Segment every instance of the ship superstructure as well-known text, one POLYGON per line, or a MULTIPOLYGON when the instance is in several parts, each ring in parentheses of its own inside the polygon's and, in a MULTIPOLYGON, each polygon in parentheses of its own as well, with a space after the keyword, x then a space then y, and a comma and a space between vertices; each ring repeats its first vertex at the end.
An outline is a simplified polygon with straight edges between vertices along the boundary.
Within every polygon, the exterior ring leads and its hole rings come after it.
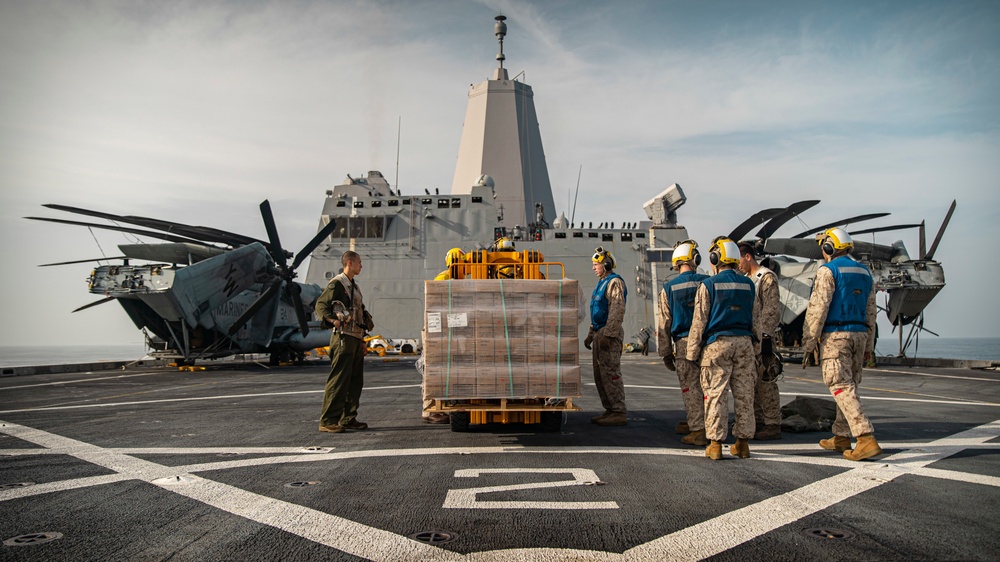
POLYGON ((572 224, 561 214, 557 219, 530 86, 507 76, 501 44, 506 28, 500 15, 494 30, 501 42, 500 65, 491 79, 470 87, 468 107, 451 193, 440 193, 440 188, 426 189, 424 195, 395 193, 382 174, 376 170, 358 178, 349 177, 326 194, 319 229, 334 219, 339 223, 326 243, 319 245, 311 256, 306 282, 324 285, 341 270, 340 258, 344 251, 352 250, 361 254, 364 266, 363 283, 367 305, 374 315, 380 332, 391 338, 418 337, 424 322, 423 283, 445 269, 445 253, 456 246, 466 252, 487 248, 502 236, 512 238, 517 250, 538 250, 546 260, 565 263, 567 278, 576 279, 588 299, 596 284, 590 259, 598 245, 612 252, 619 263, 615 270, 625 278, 629 291, 624 325, 626 342, 643 331, 652 334, 657 289, 671 276, 670 260, 673 244, 689 237, 685 228, 677 223, 676 210, 687 201, 679 185, 673 184, 644 204, 646 219, 628 223, 629 228, 572 224))

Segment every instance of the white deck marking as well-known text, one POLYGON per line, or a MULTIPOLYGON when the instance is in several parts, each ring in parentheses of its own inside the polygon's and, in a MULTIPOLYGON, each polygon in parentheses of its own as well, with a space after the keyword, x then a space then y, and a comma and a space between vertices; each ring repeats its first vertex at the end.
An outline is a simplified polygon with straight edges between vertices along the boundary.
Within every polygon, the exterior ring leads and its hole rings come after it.
POLYGON ((978 381, 989 382, 1000 382, 1000 378, 987 378, 971 377, 952 375, 946 375, 931 373, 926 373, 911 371, 906 371, 878 368, 873 369, 866 369, 865 372, 870 374, 887 373, 914 375, 937 378, 943 378, 978 381))
MULTIPOLYGON (((97 408, 165 403, 196 401, 207 401, 240 398, 249 398, 273 396, 313 394, 322 394, 324 389, 297 391, 262 393, 229 395, 221 396, 208 396, 150 400, 107 403, 82 404, 72 405, 41 407, 0 411, 0 414, 18 413, 74 409, 97 408)), ((363 391, 409 388, 418 388, 422 385, 414 384, 373 387, 365 387, 363 391)))
POLYGON ((574 480, 552 481, 458 489, 448 489, 442 508, 465 509, 570 509, 583 510, 606 509, 618 509, 619 505, 614 501, 595 502, 575 501, 494 501, 477 499, 477 494, 521 490, 550 488, 596 484, 600 479, 593 470, 582 468, 476 468, 456 470, 454 476, 458 478, 477 478, 482 474, 571 474, 574 480))
MULTIPOLYGON (((159 484, 163 490, 177 493, 234 514, 358 556, 374 560, 427 559, 512 561, 547 560, 557 557, 594 560, 698 560, 717 554, 907 474, 998 487, 1000 478, 929 468, 930 464, 970 448, 994 448, 990 441, 1000 436, 1000 419, 930 443, 905 443, 907 449, 888 458, 859 464, 837 458, 799 457, 798 462, 845 467, 845 472, 711 519, 627 550, 624 554, 549 548, 499 550, 461 555, 339 517, 194 476, 176 484, 159 484)), ((702 452, 660 449, 596 448, 583 447, 542 450, 519 447, 481 447, 335 452, 237 460, 172 468, 128 456, 118 450, 106 449, 32 428, 0 421, 0 432, 112 470, 115 474, 0 491, 0 502, 45 493, 135 479, 148 482, 195 472, 273 463, 330 461, 339 459, 452 454, 543 453, 578 453, 698 455, 702 452)), ((778 460, 780 455, 766 453, 750 460, 778 460)), ((795 457, 786 457, 788 462, 795 462, 795 457)))
POLYGON ((164 374, 162 373, 150 372, 148 373, 134 373, 125 375, 121 375, 72 380, 43 383, 15 386, 3 387, 3 390, 8 390, 29 388, 49 386, 54 386, 71 384, 85 382, 89 382, 107 380, 115 380, 125 378, 151 376, 149 375, 164 374))

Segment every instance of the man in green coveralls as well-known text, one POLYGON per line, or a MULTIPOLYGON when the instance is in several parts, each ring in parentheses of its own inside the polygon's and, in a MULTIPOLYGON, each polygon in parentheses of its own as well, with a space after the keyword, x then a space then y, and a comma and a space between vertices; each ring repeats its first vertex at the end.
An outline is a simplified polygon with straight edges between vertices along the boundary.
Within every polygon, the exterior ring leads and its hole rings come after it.
POLYGON ((350 250, 342 255, 343 271, 332 279, 316 302, 315 310, 322 323, 322 327, 333 329, 330 341, 331 370, 326 383, 319 428, 320 432, 341 433, 347 429, 358 430, 367 429, 368 425, 357 420, 357 413, 364 380, 365 332, 373 328, 373 321, 364 308, 361 291, 353 280, 362 270, 361 256, 350 250))

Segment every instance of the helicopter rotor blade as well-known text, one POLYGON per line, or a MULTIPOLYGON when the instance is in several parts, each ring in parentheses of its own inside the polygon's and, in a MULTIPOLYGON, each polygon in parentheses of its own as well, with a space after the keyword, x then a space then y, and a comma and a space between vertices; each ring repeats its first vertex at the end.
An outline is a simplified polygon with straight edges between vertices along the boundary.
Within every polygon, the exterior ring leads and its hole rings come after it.
POLYGON ((807 200, 794 203, 772 218, 755 234, 757 238, 765 239, 770 237, 784 224, 802 212, 818 204, 820 200, 807 200))
POLYGON ((309 332, 308 322, 304 310, 303 303, 301 299, 301 289, 298 283, 292 282, 286 283, 286 293, 290 298, 299 326, 300 332, 305 337, 309 332))
POLYGON ((849 233, 852 236, 889 231, 900 230, 920 227, 920 224, 899 224, 897 225, 893 225, 871 228, 857 231, 853 231, 849 233))
POLYGON ((926 240, 925 225, 925 221, 922 220, 919 226, 919 255, 920 259, 924 259, 926 255, 926 240))
POLYGON ((239 234, 208 227, 188 225, 181 223, 132 215, 124 216, 98 211, 69 206, 54 204, 44 204, 43 207, 66 212, 110 220, 144 227, 184 236, 206 242, 222 243, 232 246, 240 246, 262 241, 239 234))
POLYGON ((759 211, 747 219, 733 230, 729 236, 730 239, 736 241, 740 240, 753 228, 785 210, 785 208, 772 208, 759 211))
POLYGON ((296 269, 326 237, 330 235, 336 228, 336 219, 331 219, 330 223, 328 224, 319 232, 314 237, 295 257, 291 265, 291 269, 296 269))
POLYGON ((811 234, 825 231, 829 228, 843 225, 846 226, 846 225, 882 217, 889 215, 891 213, 885 212, 878 213, 874 213, 866 214, 839 220, 809 229, 790 238, 803 238, 811 234))
POLYGON ((932 260, 944 232, 947 227, 956 207, 957 201, 954 199, 935 238, 929 250, 923 259, 932 260))
POLYGON ((126 256, 119 256, 115 257, 107 257, 87 259, 78 260, 45 264, 41 264, 37 267, 45 267, 75 264, 92 262, 107 261, 121 259, 130 259, 126 256))
POLYGON ((279 277, 272 282, 271 284, 230 327, 227 334, 231 336, 240 329, 266 304, 272 299, 280 288, 283 279, 279 277))
POLYGON ((24 217, 25 219, 87 227, 135 234, 141 236, 146 236, 172 242, 196 244, 202 246, 213 248, 218 248, 200 240, 158 232, 105 224, 101 224, 42 217, 24 217))
POLYGON ((270 244, 269 249, 276 263, 283 269, 287 267, 287 260, 285 252, 282 248, 271 208, 268 200, 264 200, 260 205, 260 209, 267 233, 270 244))
POLYGON ((107 297, 82 306, 72 311, 72 313, 78 312, 87 309, 116 299, 116 297, 107 297))

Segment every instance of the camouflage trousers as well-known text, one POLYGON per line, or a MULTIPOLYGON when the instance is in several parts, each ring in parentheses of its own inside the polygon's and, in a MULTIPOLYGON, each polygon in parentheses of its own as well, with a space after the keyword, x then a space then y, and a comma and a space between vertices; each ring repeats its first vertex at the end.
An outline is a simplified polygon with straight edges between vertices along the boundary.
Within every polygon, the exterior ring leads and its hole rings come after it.
POLYGON ((782 417, 780 409, 780 396, 778 386, 775 381, 767 381, 763 380, 763 374, 757 375, 754 391, 754 415, 756 423, 768 426, 781 424, 782 417))
POLYGON ((728 401, 727 390, 731 389, 734 401, 735 417, 733 432, 737 438, 748 439, 755 434, 754 411, 754 387, 757 375, 754 358, 755 353, 749 336, 722 336, 704 348, 701 359, 701 382, 705 395, 705 420, 706 438, 722 442, 728 436, 728 401))
POLYGON ((595 382, 603 407, 607 411, 618 413, 626 413, 624 383, 621 372, 620 363, 622 351, 622 339, 617 337, 607 337, 598 332, 594 334, 592 347, 593 355, 593 366, 595 382))
POLYGON ((705 407, 704 394, 702 390, 700 369, 697 364, 686 359, 687 345, 687 337, 678 339, 674 343, 674 347, 676 371, 682 393, 683 404, 686 412, 686 418, 690 431, 695 432, 705 428, 705 407))
POLYGON ((823 335, 820 343, 821 369, 824 382, 830 390, 837 404, 836 417, 832 427, 833 434, 847 438, 873 433, 873 427, 864 412, 859 398, 857 388, 861 381, 863 361, 867 339, 866 332, 831 332, 823 335))

